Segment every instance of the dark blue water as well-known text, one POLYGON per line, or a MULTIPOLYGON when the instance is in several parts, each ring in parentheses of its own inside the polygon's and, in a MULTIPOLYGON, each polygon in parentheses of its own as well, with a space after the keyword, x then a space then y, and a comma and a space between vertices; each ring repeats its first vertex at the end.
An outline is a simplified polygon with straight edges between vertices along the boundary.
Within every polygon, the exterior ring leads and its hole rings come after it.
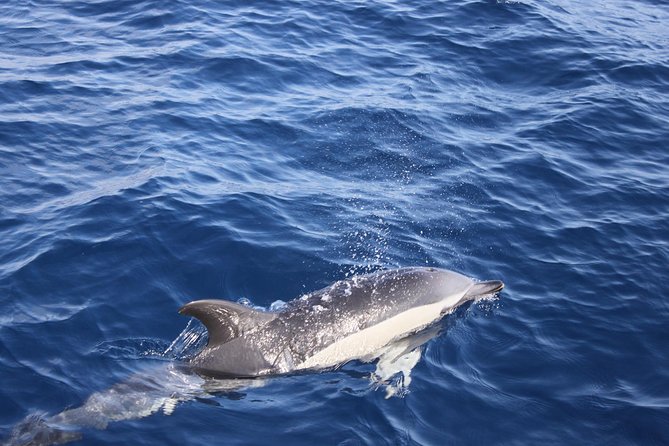
POLYGON ((318 1, 252 3, 201 1, 6 1, 0 7, 0 436, 9 437, 13 426, 30 414, 56 414, 154 364, 171 361, 164 352, 189 322, 176 311, 185 302, 200 298, 245 299, 265 307, 354 274, 401 266, 430 265, 457 270, 482 279, 503 279, 507 286, 497 302, 479 303, 448 317, 446 332, 427 343, 406 396, 387 399, 364 378, 370 366, 354 363, 342 371, 277 378, 261 387, 181 403, 174 412, 109 424, 107 430, 85 429, 83 444, 373 444, 432 445, 455 444, 669 444, 669 69, 669 8, 666 3, 636 0, 585 2, 410 1, 406 2, 318 1))

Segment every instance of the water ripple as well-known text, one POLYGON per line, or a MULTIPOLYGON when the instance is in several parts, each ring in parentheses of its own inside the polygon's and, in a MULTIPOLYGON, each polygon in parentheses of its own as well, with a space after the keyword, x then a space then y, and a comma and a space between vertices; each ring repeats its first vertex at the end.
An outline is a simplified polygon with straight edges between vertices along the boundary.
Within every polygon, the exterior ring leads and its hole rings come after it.
POLYGON ((446 333, 428 344, 406 398, 386 400, 368 385, 369 366, 353 363, 340 372, 280 378, 269 385, 213 397, 214 404, 185 403, 170 418, 158 415, 105 432, 85 433, 91 443, 159 444, 227 441, 234 444, 262 444, 268 438, 291 444, 525 444, 529 443, 666 444, 667 385, 666 322, 669 312, 664 286, 669 255, 669 156, 667 152, 669 65, 666 5, 643 1, 598 3, 510 1, 325 2, 318 0, 264 4, 108 0, 28 3, 10 0, 0 5, 0 302, 0 438, 29 413, 58 412, 144 369, 145 362, 182 357, 190 331, 175 310, 186 301, 199 298, 248 299, 266 308, 355 273, 419 264, 457 269, 480 278, 501 278, 508 284, 498 304, 474 307, 446 319, 446 333))

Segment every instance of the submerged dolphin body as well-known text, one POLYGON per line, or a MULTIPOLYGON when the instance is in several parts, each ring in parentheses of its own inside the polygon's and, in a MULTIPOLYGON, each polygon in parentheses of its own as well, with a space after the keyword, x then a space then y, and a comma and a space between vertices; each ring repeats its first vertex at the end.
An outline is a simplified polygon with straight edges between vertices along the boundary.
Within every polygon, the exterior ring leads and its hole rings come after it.
POLYGON ((188 303, 180 309, 180 313, 198 318, 207 327, 209 338, 207 346, 189 362, 198 373, 210 376, 241 377, 254 377, 286 373, 303 370, 333 368, 351 360, 375 359, 374 353, 391 343, 429 326, 462 304, 482 296, 494 294, 504 288, 501 281, 477 282, 456 272, 433 268, 403 268, 360 276, 355 276, 291 301, 284 310, 277 312, 260 311, 237 303, 219 300, 201 300, 188 303))

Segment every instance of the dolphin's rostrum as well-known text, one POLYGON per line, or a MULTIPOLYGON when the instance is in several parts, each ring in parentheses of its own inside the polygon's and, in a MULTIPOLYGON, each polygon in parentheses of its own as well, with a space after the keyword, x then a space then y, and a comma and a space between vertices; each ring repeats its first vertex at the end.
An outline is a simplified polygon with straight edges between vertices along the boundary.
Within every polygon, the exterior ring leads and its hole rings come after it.
POLYGON ((465 302, 500 291, 504 286, 501 281, 477 282, 461 274, 443 269, 419 267, 390 270, 343 280, 290 302, 283 310, 276 312, 261 311, 239 304, 221 300, 201 300, 188 303, 180 309, 180 313, 196 317, 207 327, 209 338, 207 346, 189 362, 192 367, 204 375, 230 377, 253 377, 287 373, 300 370, 333 368, 351 360, 374 358, 374 353, 388 344, 418 331, 437 321, 465 302))

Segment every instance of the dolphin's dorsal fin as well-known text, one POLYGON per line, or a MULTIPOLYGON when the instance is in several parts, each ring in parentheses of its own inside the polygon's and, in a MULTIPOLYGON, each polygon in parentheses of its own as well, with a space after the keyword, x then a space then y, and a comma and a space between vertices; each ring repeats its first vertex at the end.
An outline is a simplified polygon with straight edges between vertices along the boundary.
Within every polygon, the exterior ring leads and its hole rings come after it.
POLYGON ((179 313, 197 318, 204 324, 207 329, 209 338, 208 347, 227 342, 242 335, 248 330, 265 324, 277 317, 275 313, 261 311, 239 304, 222 300, 197 300, 189 303, 180 308, 179 313))

